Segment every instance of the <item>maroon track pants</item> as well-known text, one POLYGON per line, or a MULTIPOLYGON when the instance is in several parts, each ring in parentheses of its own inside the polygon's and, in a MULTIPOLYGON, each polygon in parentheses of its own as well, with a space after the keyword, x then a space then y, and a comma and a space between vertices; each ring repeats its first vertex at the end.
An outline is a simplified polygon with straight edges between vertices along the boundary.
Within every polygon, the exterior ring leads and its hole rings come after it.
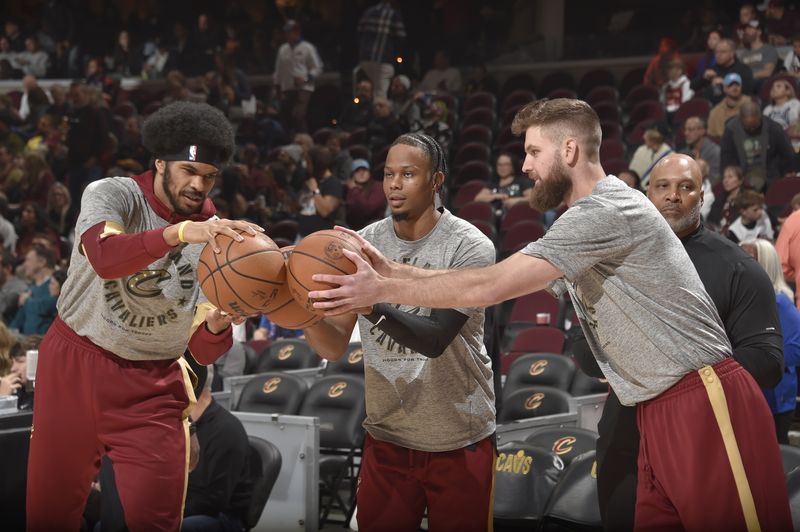
POLYGON ((27 527, 30 532, 78 531, 90 486, 97 473, 101 456, 108 453, 114 465, 117 487, 129 530, 176 530, 180 528, 186 486, 188 455, 188 425, 185 420, 193 393, 187 386, 188 372, 178 360, 134 362, 123 359, 103 350, 77 334, 57 318, 40 345, 35 393, 34 426, 31 438, 27 487, 27 527))
POLYGON ((732 358, 688 375, 657 398, 638 404, 638 425, 641 432, 635 524, 635 530, 662 531, 674 530, 719 531, 755 530, 770 531, 790 531, 792 527, 786 485, 772 416, 762 393, 750 375, 732 358))
POLYGON ((417 532, 427 506, 429 530, 437 532, 449 530, 463 532, 492 530, 495 447, 491 436, 465 448, 444 452, 429 452, 413 450, 390 443, 377 440, 368 435, 365 442, 357 494, 357 513, 358 529, 363 532, 417 532))

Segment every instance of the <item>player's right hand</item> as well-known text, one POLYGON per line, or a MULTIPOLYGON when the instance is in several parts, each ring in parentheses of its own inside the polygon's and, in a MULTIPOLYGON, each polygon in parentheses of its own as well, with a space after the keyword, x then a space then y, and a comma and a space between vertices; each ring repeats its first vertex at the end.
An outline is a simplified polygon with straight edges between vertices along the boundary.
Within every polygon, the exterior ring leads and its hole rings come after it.
MULTIPOLYGON (((182 236, 184 243, 207 243, 211 245, 215 253, 219 253, 220 249, 216 241, 216 235, 225 235, 237 241, 242 241, 244 237, 236 231, 237 229, 254 237, 258 232, 264 232, 264 228, 252 223, 240 220, 216 219, 201 222, 189 221, 183 228, 182 236)), ((175 246, 180 243, 179 234, 180 223, 167 227, 164 232, 164 238, 168 244, 175 246)))
POLYGON ((368 259, 374 269, 381 275, 385 277, 393 277, 395 263, 386 257, 375 247, 358 233, 348 228, 340 226, 335 226, 335 230, 343 231, 350 235, 357 240, 364 256, 368 259))

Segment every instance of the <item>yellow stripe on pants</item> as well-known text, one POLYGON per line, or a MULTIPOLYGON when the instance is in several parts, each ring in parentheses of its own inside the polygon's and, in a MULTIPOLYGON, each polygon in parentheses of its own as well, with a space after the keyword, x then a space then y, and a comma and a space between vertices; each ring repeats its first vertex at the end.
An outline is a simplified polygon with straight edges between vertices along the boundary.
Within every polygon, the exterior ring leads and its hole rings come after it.
POLYGON ((720 431, 731 468, 744 515, 748 532, 760 532, 760 527, 754 501, 742 460, 732 425, 725 395, 720 379, 711 366, 706 366, 697 371, 704 384, 718 426, 720 431))

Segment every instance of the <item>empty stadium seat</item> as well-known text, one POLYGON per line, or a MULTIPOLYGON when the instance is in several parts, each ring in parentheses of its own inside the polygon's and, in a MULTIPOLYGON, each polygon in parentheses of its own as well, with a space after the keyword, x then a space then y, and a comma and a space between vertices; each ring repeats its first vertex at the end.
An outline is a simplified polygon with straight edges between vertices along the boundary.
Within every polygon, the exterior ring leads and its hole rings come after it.
POLYGON ((493 242, 495 242, 497 237, 497 233, 494 224, 488 222, 484 220, 469 220, 469 222, 477 228, 486 236, 493 242))
POLYGON ((520 202, 515 204, 506 211, 502 217, 501 228, 502 231, 506 231, 517 223, 524 221, 542 222, 543 216, 541 212, 533 208, 526 202, 520 202))
POLYGON ((544 513, 544 523, 543 530, 603 530, 598 499, 596 454, 594 450, 590 450, 575 458, 565 469, 558 483, 553 491, 544 513), (550 526, 558 524, 558 528, 550 526))
POLYGON ((303 340, 295 339, 279 339, 272 343, 265 351, 261 353, 256 370, 257 373, 279 370, 306 369, 319 366, 321 361, 320 357, 316 354, 308 343, 303 340))
POLYGON ((477 180, 486 182, 490 180, 492 176, 492 170, 488 162, 480 160, 481 161, 468 161, 459 167, 451 184, 457 188, 470 181, 477 180))
POLYGON ((475 108, 464 116, 462 124, 462 127, 466 127, 472 125, 482 125, 489 128, 493 128, 496 121, 496 115, 494 111, 486 108, 475 108))
POLYGON ((608 393, 609 389, 609 385, 605 379, 599 379, 588 375, 578 367, 573 378, 569 391, 573 397, 578 397, 602 393, 608 393))
POLYGON ((462 128, 458 136, 459 144, 461 145, 475 142, 484 144, 488 146, 492 144, 492 131, 490 128, 483 125, 475 124, 462 128))
POLYGON ((593 106, 597 104, 606 102, 616 104, 619 102, 619 91, 613 86, 608 86, 604 85, 602 86, 598 86, 594 88, 586 95, 585 100, 588 103, 593 106))
POLYGON ((598 434, 590 430, 577 427, 568 426, 564 427, 542 427, 534 429, 525 439, 527 443, 548 449, 552 451, 561 458, 565 466, 569 466, 572 461, 587 452, 595 452, 598 434))
POLYGON ((459 208, 467 203, 472 202, 477 194, 484 188, 488 186, 488 182, 481 180, 472 180, 459 187, 455 197, 452 202, 453 209, 457 211, 459 208))
POLYGON ((646 122, 653 122, 663 120, 665 117, 665 111, 663 105, 658 101, 651 101, 647 100, 636 104, 632 109, 628 117, 627 124, 637 125, 646 122))
POLYGON ((235 409, 237 411, 273 414, 297 415, 308 388, 307 382, 299 376, 283 372, 265 372, 254 376, 243 388, 235 409))
POLYGON ((351 342, 342 357, 335 361, 328 361, 325 371, 325 375, 345 374, 364 375, 364 354, 361 342, 351 342))
POLYGON ((516 90, 524 90, 534 92, 536 88, 536 84, 534 79, 529 73, 518 73, 512 75, 503 82, 500 91, 501 100, 503 99, 516 90))
POLYGON ((621 123, 622 117, 622 113, 618 104, 613 102, 601 102, 591 105, 601 121, 621 123))
POLYGON ((520 388, 530 386, 549 386, 568 392, 571 383, 576 369, 575 363, 568 356, 552 353, 527 353, 516 359, 509 368, 503 389, 503 398, 507 397, 520 388))
POLYGON ((613 121, 605 120, 601 122, 602 140, 611 139, 615 139, 622 140, 623 136, 623 133, 621 125, 618 121, 613 121))
POLYGON ((254 436, 248 436, 248 442, 250 451, 248 463, 249 470, 248 474, 252 484, 251 498, 245 513, 243 525, 245 530, 250 530, 256 526, 267 503, 282 466, 282 457, 278 448, 270 442, 254 436))
POLYGON ((614 76, 609 70, 603 69, 597 69, 586 72, 582 75, 578 83, 577 89, 578 93, 581 97, 585 97, 594 88, 602 86, 614 86, 616 83, 614 76))
POLYGON ((575 90, 570 88, 558 88, 553 90, 546 94, 547 99, 557 99, 561 98, 572 99, 577 99, 577 94, 575 90))
POLYGON ((675 129, 682 129, 682 126, 687 119, 695 116, 707 121, 711 108, 711 103, 706 99, 702 97, 695 97, 683 103, 674 114, 672 118, 672 123, 675 129))
POLYGON ((520 89, 521 90, 516 90, 508 94, 503 100, 501 106, 501 111, 504 113, 510 109, 514 108, 518 108, 527 104, 535 100, 536 98, 535 94, 530 90, 520 89))
POLYGON ((621 140, 611 138, 602 140, 599 152, 601 161, 616 159, 625 159, 625 146, 621 140))
POLYGON ((569 393, 552 387, 542 386, 527 386, 519 388, 504 398, 501 410, 497 418, 498 423, 506 423, 512 421, 544 416, 558 414, 568 413, 577 411, 577 406, 569 393))
POLYGON ((538 88, 539 94, 548 94, 557 89, 575 89, 575 79, 571 73, 562 71, 555 71, 544 76, 540 82, 538 88))
POLYGON ((465 114, 470 111, 477 108, 487 108, 493 110, 497 107, 497 101, 495 95, 489 92, 476 92, 466 97, 462 107, 462 114, 465 114))
POLYGON ((488 145, 478 142, 471 142, 460 146, 455 155, 453 162, 453 167, 459 167, 467 162, 476 161, 488 163, 490 156, 490 151, 488 145))
POLYGON ((500 247, 501 254, 507 256, 519 250, 529 243, 537 240, 543 236, 546 230, 542 223, 532 221, 521 221, 512 226, 505 232, 500 247))
POLYGON ((468 221, 480 220, 491 223, 494 221, 494 209, 491 204, 483 202, 475 202, 473 201, 460 207, 457 212, 458 217, 468 221))

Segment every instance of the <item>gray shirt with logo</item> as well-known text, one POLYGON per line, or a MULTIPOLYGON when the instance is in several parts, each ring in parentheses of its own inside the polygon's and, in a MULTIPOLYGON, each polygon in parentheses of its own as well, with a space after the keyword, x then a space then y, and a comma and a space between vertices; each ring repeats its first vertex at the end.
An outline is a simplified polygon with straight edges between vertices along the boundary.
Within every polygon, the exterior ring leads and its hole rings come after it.
MULTIPOLYGON (((177 247, 165 256, 157 258, 145 269, 125 278, 105 280, 98 276, 85 256, 81 245, 74 246, 67 278, 57 305, 61 319, 78 334, 86 337, 98 346, 126 359, 141 360, 174 359, 181 355, 187 347, 195 309, 201 296, 196 276, 196 265, 204 244, 190 244, 177 247)), ((113 177, 91 183, 83 193, 80 214, 76 224, 77 237, 100 222, 117 224, 126 235, 167 226, 168 222, 154 212, 138 184, 128 177, 113 177)))
POLYGON ((656 397, 688 373, 723 360, 731 354, 731 348, 713 302, 705 291, 693 265, 680 242, 660 213, 644 195, 628 187, 614 176, 608 176, 598 183, 590 195, 577 201, 557 220, 544 237, 524 248, 523 253, 544 259, 564 273, 564 279, 555 282, 551 288, 556 292, 569 291, 588 341, 601 369, 624 405, 631 405, 656 397))
MULTIPOLYGON (((363 317, 359 317, 361 339, 364 350, 367 414, 364 426, 374 438, 412 449, 434 452, 447 451, 465 447, 490 435, 495 431, 494 393, 491 363, 483 343, 484 310, 477 308, 456 309, 469 318, 453 341, 438 358, 428 358, 399 344, 363 317)), ((361 234, 389 258, 397 262, 433 269, 453 269, 483 267, 494 263, 495 251, 491 241, 471 224, 445 210, 431 232, 417 241, 402 241, 395 233, 391 217, 372 224, 362 230, 361 234)), ((430 309, 400 306, 401 311, 424 316, 430 315, 430 309)))

